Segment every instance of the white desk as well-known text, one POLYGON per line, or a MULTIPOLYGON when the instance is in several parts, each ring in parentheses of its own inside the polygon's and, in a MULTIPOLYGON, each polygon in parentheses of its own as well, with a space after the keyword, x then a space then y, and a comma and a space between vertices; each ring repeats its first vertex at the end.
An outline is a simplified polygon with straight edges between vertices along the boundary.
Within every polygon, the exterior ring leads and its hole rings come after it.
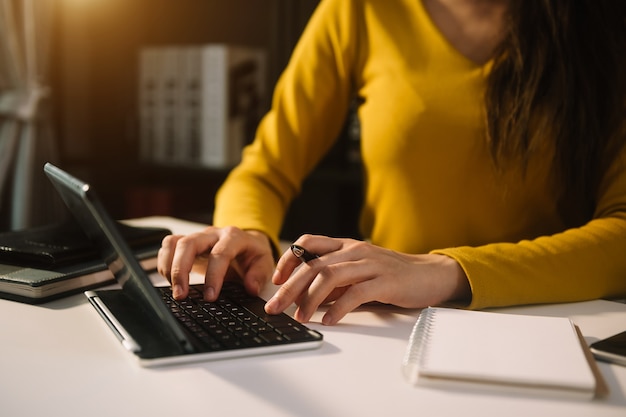
MULTIPOLYGON (((626 368, 602 363, 600 368, 612 391, 607 399, 589 401, 570 401, 463 393, 413 387, 404 382, 400 367, 409 335, 418 312, 382 306, 364 308, 350 314, 335 327, 325 327, 319 324, 320 314, 315 315, 310 326, 324 333, 326 343, 318 350, 203 363, 155 369, 143 369, 130 360, 117 340, 83 296, 78 295, 35 307, 0 299, 0 415, 7 417, 30 416, 187 416, 196 415, 221 416, 227 413, 237 416, 338 416, 508 416, 626 416, 626 368)), ((626 328, 626 305, 605 300, 570 304, 502 309, 507 312, 571 317, 581 329, 588 342, 611 335, 626 328)), ((197 229, 197 225, 161 218, 143 219, 142 224, 163 224, 178 232, 186 233, 197 229)))

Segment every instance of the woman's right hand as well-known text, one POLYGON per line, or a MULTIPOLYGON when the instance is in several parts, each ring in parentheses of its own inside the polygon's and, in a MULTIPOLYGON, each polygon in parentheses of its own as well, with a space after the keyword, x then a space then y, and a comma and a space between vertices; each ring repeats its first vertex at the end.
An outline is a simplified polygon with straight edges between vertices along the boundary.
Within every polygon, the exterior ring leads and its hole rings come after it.
POLYGON ((234 227, 226 227, 222 228, 210 226, 200 232, 187 235, 169 235, 164 238, 158 254, 157 268, 159 273, 168 279, 172 285, 173 296, 177 299, 187 298, 189 287, 189 276, 191 271, 202 273, 205 277, 204 290, 204 298, 208 301, 216 301, 225 279, 240 278, 249 294, 258 295, 265 284, 270 280, 275 266, 270 239, 263 233, 252 230, 247 231, 234 227))

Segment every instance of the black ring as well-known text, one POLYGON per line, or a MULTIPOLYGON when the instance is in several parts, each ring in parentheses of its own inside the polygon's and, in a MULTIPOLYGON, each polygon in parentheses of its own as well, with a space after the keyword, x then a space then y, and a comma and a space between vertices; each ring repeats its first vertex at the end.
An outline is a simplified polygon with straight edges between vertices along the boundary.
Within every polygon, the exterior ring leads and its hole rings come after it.
POLYGON ((294 244, 293 243, 290 247, 291 250, 294 255, 295 256, 300 259, 305 263, 310 261, 319 257, 319 256, 308 251, 304 248, 298 245, 294 244))

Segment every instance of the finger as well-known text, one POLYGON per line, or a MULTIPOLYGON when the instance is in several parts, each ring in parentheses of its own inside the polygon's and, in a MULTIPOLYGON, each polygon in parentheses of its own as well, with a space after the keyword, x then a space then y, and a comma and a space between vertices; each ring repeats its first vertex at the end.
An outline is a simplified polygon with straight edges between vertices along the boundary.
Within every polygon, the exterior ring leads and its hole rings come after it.
POLYGON ((171 278, 173 294, 176 299, 180 299, 184 298, 188 295, 189 281, 189 274, 193 267, 196 257, 211 250, 217 239, 216 233, 195 233, 180 238, 177 242, 171 268, 171 278))
POLYGON ((274 273, 272 277, 272 283, 276 285, 281 285, 285 283, 289 278, 297 267, 301 265, 302 261, 296 257, 290 249, 287 249, 279 259, 276 265, 274 273))
POLYGON ((267 282, 274 270, 275 260, 273 254, 272 242, 265 233, 260 232, 253 230, 247 230, 243 233, 253 239, 246 239, 246 253, 238 255, 236 264, 241 267, 240 275, 243 275, 243 282, 247 292, 254 295, 258 295, 267 282))
POLYGON ((358 261, 348 261, 334 264, 324 267, 317 275, 301 298, 298 310, 296 312, 295 318, 300 321, 304 322, 308 322, 320 305, 333 297, 340 298, 337 289, 343 289, 344 296, 351 286, 361 281, 370 280, 370 275, 369 268, 366 262, 358 261))
POLYGON ((216 300, 221 290, 224 279, 229 272, 229 268, 232 268, 239 277, 243 278, 242 272, 235 261, 236 256, 242 251, 242 243, 244 240, 243 232, 238 233, 238 229, 230 228, 224 228, 220 234, 219 240, 215 243, 210 252, 207 256, 208 260, 208 265, 205 276, 204 293, 205 300, 210 301, 216 300))
MULTIPOLYGON (((320 304, 320 306, 330 303, 334 301, 342 295, 343 295, 349 286, 334 288, 326 297, 320 304)), ((306 293, 300 295, 295 301, 295 305, 299 306, 303 303, 306 298, 306 293)))
POLYGON ((279 314, 296 301, 304 292, 311 283, 317 274, 317 270, 307 264, 303 264, 276 292, 272 298, 266 303, 265 310, 268 314, 279 314))
POLYGON ((288 280, 298 266, 303 263, 318 264, 320 257, 326 254, 340 250, 345 239, 338 239, 321 236, 311 235, 305 234, 298 238, 292 245, 304 249, 309 256, 305 257, 298 257, 291 248, 287 249, 283 254, 277 263, 275 272, 272 278, 272 282, 277 285, 282 285, 288 280))
POLYGON ((340 286, 344 286, 341 278, 337 275, 338 271, 341 267, 337 264, 333 264, 325 267, 317 274, 305 290, 303 290, 298 299, 298 307, 294 314, 294 318, 299 321, 304 323, 308 322, 314 313, 323 301, 327 299, 336 287, 340 286))
MULTIPOLYGON (((267 303, 265 309, 268 314, 277 314, 281 312, 297 300, 307 299, 306 290, 313 281, 320 270, 328 264, 332 264, 346 260, 345 258, 353 255, 349 253, 344 253, 340 250, 345 243, 353 241, 349 239, 339 239, 310 235, 303 235, 294 243, 312 253, 322 255, 304 263, 290 250, 282 256, 273 279, 274 284, 283 284, 276 293, 267 303), (294 271, 294 265, 301 267, 294 271), (281 275, 280 279, 276 279, 277 274, 281 275)), ((333 290, 331 288, 322 300, 333 290)), ((307 321, 311 316, 307 314, 307 321)))
POLYGON ((171 282, 171 268, 176 246, 177 242, 183 235, 167 235, 163 240, 157 256, 157 271, 169 281, 171 282))
POLYGON ((334 325, 344 317, 348 313, 362 305, 362 304, 376 300, 377 289, 378 289, 380 285, 378 280, 370 280, 362 281, 347 288, 344 294, 335 301, 321 319, 324 325, 334 325))
MULTIPOLYGON (((251 267, 247 269, 243 277, 244 286, 249 294, 258 295, 270 276, 273 269, 273 258, 268 258, 266 262, 252 265, 251 267)), ((261 258, 256 262, 262 262, 261 258)))
POLYGON ((345 286, 347 287, 341 287, 333 289, 333 290, 320 305, 322 305, 330 303, 336 300, 345 293, 349 286, 345 286))

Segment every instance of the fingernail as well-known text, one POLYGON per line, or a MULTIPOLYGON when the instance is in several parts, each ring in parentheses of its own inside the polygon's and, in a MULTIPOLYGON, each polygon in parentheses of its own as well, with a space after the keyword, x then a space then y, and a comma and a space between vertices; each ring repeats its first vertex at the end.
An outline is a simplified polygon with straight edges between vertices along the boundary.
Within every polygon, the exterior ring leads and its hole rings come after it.
POLYGON ((172 290, 174 298, 179 298, 182 294, 182 287, 178 284, 174 284, 172 290))
POLYGON ((280 274, 278 270, 275 270, 272 276, 271 281, 272 283, 277 284, 278 282, 279 277, 280 279, 280 274))
POLYGON ((325 325, 332 325, 334 322, 334 318, 330 315, 327 313, 323 316, 322 320, 322 324, 325 325))
POLYGON ((274 297, 271 298, 271 299, 266 302, 265 309, 267 313, 273 314, 279 312, 279 300, 278 300, 274 297))
POLYGON ((205 299, 211 301, 215 299, 215 289, 212 287, 208 286, 205 290, 205 294, 204 295, 205 299))
POLYGON ((294 316, 294 318, 298 321, 302 323, 304 323, 308 321, 306 317, 304 315, 299 308, 295 311, 294 316))

